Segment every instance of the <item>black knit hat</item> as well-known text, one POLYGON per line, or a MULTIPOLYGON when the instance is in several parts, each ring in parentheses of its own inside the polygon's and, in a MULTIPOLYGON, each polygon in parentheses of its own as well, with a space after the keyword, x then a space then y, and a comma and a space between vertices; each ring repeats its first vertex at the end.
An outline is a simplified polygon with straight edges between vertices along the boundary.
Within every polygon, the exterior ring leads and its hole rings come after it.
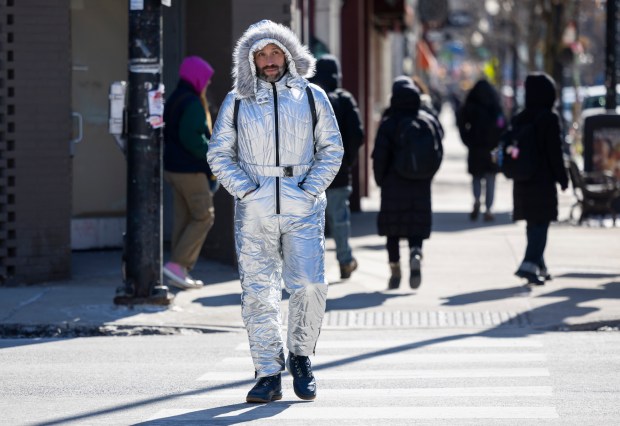
POLYGON ((556 89, 555 82, 552 77, 545 73, 541 72, 536 72, 528 74, 528 75, 525 81, 525 104, 526 108, 553 108, 556 98, 556 89))

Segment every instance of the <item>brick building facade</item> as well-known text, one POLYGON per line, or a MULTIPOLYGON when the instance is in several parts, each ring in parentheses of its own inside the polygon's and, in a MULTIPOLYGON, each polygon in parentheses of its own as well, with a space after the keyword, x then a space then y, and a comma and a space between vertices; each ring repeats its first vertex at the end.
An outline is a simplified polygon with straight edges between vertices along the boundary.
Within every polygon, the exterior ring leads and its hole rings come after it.
POLYGON ((65 278, 70 274, 71 163, 70 156, 71 122, 70 92, 71 82, 69 0, 38 0, 34 1, 0 0, 0 284, 40 282, 65 278))

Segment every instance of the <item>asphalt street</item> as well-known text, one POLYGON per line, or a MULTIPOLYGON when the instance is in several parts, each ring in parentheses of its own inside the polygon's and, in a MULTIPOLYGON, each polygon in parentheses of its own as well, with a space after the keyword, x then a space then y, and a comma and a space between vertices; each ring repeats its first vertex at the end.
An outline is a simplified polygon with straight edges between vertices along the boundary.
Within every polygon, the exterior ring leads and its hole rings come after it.
POLYGON ((231 425, 239 424, 282 425, 398 425, 425 424, 442 425, 465 424, 537 425, 551 424, 614 425, 620 420, 617 403, 620 390, 619 371, 620 334, 616 332, 535 333, 518 328, 500 330, 446 329, 332 330, 323 332, 313 362, 318 384, 318 398, 313 402, 301 401, 293 394, 290 375, 283 375, 284 398, 271 404, 245 404, 245 395, 253 383, 253 373, 245 333, 241 331, 167 336, 102 337, 67 339, 0 339, 0 415, 3 425, 231 425))

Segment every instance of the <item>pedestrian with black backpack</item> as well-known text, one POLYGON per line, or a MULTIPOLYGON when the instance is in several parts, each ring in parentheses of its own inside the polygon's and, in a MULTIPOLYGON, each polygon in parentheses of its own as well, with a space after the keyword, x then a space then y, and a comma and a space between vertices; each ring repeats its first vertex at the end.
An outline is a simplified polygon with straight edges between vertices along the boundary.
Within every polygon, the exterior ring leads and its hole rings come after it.
POLYGON ((339 263, 341 279, 348 279, 358 266, 349 243, 350 233, 350 219, 351 215, 349 199, 352 192, 352 169, 358 161, 358 152, 364 141, 364 131, 356 101, 352 94, 341 87, 342 76, 338 59, 332 55, 324 55, 317 62, 315 76, 309 80, 321 87, 327 94, 337 120, 343 143, 344 153, 341 166, 336 176, 326 191, 327 205, 325 213, 327 225, 336 245, 336 256, 339 263))
POLYGON ((495 182, 498 166, 492 159, 491 153, 498 145, 500 135, 504 127, 505 121, 500 102, 498 93, 486 79, 480 79, 467 95, 465 101, 457 114, 457 125, 462 140, 468 149, 467 165, 469 173, 472 177, 472 186, 474 202, 470 217, 472 221, 477 220, 481 209, 481 203, 482 187, 484 182, 485 194, 484 201, 485 205, 484 222, 494 221, 492 210, 494 200, 495 182))
POLYGON ((388 257, 391 274, 388 284, 388 289, 395 289, 399 287, 401 279, 400 254, 400 238, 408 239, 409 249, 410 272, 409 283, 411 288, 417 289, 421 283, 422 243, 430 237, 432 221, 431 194, 431 181, 441 163, 443 152, 442 142, 443 130, 438 120, 431 114, 420 109, 420 92, 409 77, 402 76, 395 79, 389 107, 384 113, 376 135, 375 146, 372 155, 375 181, 381 189, 381 205, 377 221, 379 235, 386 236, 388 257))
POLYGON ((544 254, 550 222, 558 220, 558 201, 556 184, 560 184, 562 191, 568 187, 568 179, 563 159, 560 118, 557 112, 553 109, 556 98, 555 81, 546 73, 530 73, 525 80, 525 108, 512 119, 508 133, 516 134, 513 144, 508 146, 501 146, 501 158, 515 160, 515 171, 510 175, 513 179, 513 201, 514 205, 513 220, 526 220, 527 247, 523 259, 515 275, 526 279, 528 284, 542 285, 552 278, 545 263, 544 254), (518 164, 525 160, 529 164, 533 164, 532 172, 518 164))

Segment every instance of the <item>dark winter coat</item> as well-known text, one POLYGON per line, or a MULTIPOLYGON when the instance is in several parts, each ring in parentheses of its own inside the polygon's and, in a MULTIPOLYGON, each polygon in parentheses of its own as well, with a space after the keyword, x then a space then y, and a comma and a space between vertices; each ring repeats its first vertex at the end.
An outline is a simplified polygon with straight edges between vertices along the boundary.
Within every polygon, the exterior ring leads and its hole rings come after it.
POLYGON ((489 82, 485 80, 480 80, 474 86, 467 96, 465 101, 457 115, 457 124, 462 141, 468 148, 468 172, 474 176, 481 176, 487 173, 498 173, 498 167, 492 160, 491 153, 498 145, 500 135, 504 125, 502 112, 498 94, 489 82))
POLYGON ((352 169, 358 161, 359 148, 364 144, 364 132, 359 110, 356 102, 352 94, 341 87, 341 76, 340 65, 336 57, 332 55, 324 55, 317 62, 315 76, 309 80, 320 86, 327 94, 335 114, 343 141, 344 153, 341 166, 338 173, 328 188, 338 188, 352 185, 352 169))
POLYGON ((558 203, 556 182, 564 189, 568 186, 568 179, 563 160, 560 119, 557 113, 552 109, 556 98, 555 84, 551 77, 541 73, 528 75, 525 84, 525 109, 515 116, 511 125, 517 125, 536 121, 536 142, 538 149, 538 168, 533 179, 526 181, 514 181, 513 186, 514 220, 526 220, 533 223, 542 223, 557 220, 558 212, 558 203))
POLYGON ((431 198, 431 179, 415 180, 410 180, 400 177, 396 172, 393 166, 393 160, 396 147, 396 131, 399 123, 406 117, 415 117, 419 114, 425 114, 427 119, 435 120, 434 124, 440 130, 439 134, 444 134, 439 124, 431 115, 419 111, 420 105, 420 96, 418 91, 412 83, 397 79, 393 86, 390 106, 386 111, 377 131, 374 150, 372 154, 374 175, 377 185, 381 187, 381 205, 378 217, 378 235, 400 237, 418 236, 425 239, 430 236, 432 221, 431 198))
POLYGON ((163 157, 165 170, 177 173, 204 173, 208 176, 212 175, 206 159, 210 134, 206 121, 206 116, 199 97, 191 83, 181 79, 165 105, 164 112, 164 120, 166 124, 164 128, 164 152, 163 157))

